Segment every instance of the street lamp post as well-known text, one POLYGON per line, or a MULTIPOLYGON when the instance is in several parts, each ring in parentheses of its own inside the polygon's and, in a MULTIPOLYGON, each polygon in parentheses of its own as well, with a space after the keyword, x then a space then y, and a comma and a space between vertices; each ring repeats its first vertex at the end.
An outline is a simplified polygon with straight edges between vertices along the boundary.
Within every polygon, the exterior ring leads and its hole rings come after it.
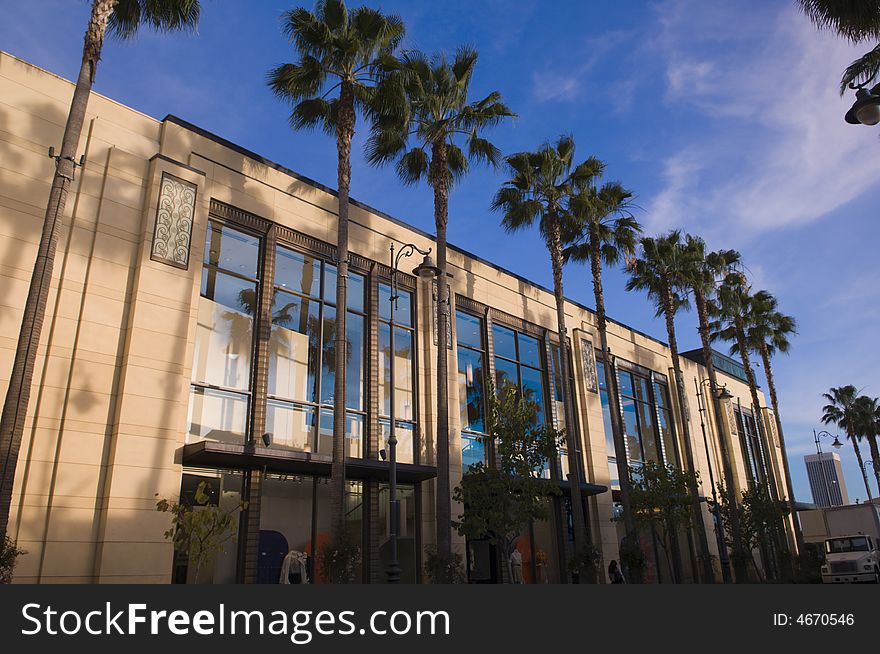
POLYGON ((817 433, 814 428, 814 439, 819 457, 819 466, 822 474, 828 500, 828 506, 832 506, 831 489, 830 483, 828 479, 824 464, 823 455, 821 448, 821 437, 833 438, 832 447, 839 450, 842 446, 838 436, 833 435, 826 430, 822 430, 817 433))
MULTIPOLYGON (((717 492, 708 444, 706 428, 703 415, 706 410, 703 406, 704 395, 703 388, 707 383, 711 385, 711 380, 705 379, 698 383, 695 378, 696 393, 698 397, 699 405, 700 425, 707 459, 713 502, 712 513, 723 581, 728 584, 733 582, 729 556, 727 548, 724 529, 720 514, 717 492)), ((715 394, 718 399, 728 399, 732 397, 725 385, 720 391, 715 389, 715 394)), ((719 434, 719 438, 724 437, 719 434)))
POLYGON ((430 257, 431 249, 425 251, 412 244, 404 244, 396 253, 393 240, 390 246, 391 277, 389 347, 389 430, 388 449, 389 471, 389 509, 390 531, 390 557, 386 572, 388 584, 400 583, 401 569, 398 554, 399 522, 400 517, 399 502, 397 495, 397 467, 396 448, 397 444, 395 406, 395 317, 399 296, 397 282, 397 276, 401 260, 416 253, 423 256, 422 262, 413 270, 413 274, 422 279, 432 279, 440 273, 439 269, 430 257))

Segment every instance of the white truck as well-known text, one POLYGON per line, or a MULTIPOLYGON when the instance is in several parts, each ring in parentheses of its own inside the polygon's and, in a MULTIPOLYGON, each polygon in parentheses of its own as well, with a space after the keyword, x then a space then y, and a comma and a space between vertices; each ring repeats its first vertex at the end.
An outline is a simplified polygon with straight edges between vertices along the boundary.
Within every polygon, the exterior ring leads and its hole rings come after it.
POLYGON ((825 561, 821 569, 823 583, 850 583, 867 582, 880 583, 880 506, 873 504, 858 504, 824 509, 824 520, 827 536, 824 541, 824 549, 825 561))

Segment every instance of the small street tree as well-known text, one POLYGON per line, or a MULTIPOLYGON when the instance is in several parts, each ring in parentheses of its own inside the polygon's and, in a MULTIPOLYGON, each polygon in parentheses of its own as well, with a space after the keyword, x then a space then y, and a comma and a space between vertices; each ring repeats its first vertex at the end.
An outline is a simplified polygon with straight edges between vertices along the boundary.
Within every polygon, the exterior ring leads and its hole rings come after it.
MULTIPOLYGON (((678 536, 691 528, 693 514, 690 493, 691 484, 698 484, 698 473, 682 470, 671 465, 664 465, 654 461, 650 461, 644 464, 630 468, 631 488, 631 505, 637 529, 656 535, 660 542, 670 569, 676 571, 673 556, 678 536)), ((676 578, 675 583, 681 583, 682 579, 676 578)))
POLYGON ((503 555, 507 564, 509 579, 513 579, 510 557, 516 546, 516 541, 533 521, 547 520, 551 515, 548 499, 561 493, 557 486, 540 477, 548 462, 554 460, 563 440, 561 432, 546 424, 537 425, 537 405, 532 399, 521 394, 512 386, 505 386, 498 395, 489 391, 489 438, 493 439, 498 466, 488 466, 480 462, 472 466, 454 490, 454 500, 464 506, 464 512, 452 524, 459 534, 470 539, 488 539, 503 555))
POLYGON ((225 548, 226 544, 234 538, 237 530, 237 515, 247 507, 247 502, 241 502, 227 510, 210 502, 210 485, 203 480, 197 487, 191 502, 184 501, 184 497, 175 503, 163 498, 158 500, 156 505, 157 511, 172 514, 172 525, 164 534, 165 539, 172 541, 175 550, 187 556, 189 565, 194 566, 194 583, 198 583, 199 574, 203 567, 225 548))

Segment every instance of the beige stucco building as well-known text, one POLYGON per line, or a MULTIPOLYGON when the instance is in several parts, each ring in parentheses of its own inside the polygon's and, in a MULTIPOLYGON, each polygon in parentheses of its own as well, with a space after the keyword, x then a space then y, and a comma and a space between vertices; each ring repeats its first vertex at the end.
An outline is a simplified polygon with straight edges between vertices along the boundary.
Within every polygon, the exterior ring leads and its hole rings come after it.
MULTIPOLYGON (((333 287, 337 200, 333 191, 172 116, 160 121, 93 93, 79 151, 86 156, 68 198, 15 486, 9 532, 25 550, 15 577, 20 582, 166 582, 194 577, 163 536, 170 518, 156 511, 156 498, 191 493, 200 480, 210 481, 213 501, 232 508, 244 497, 250 502, 236 541, 202 573, 200 581, 277 581, 280 558, 291 548, 310 556, 326 540, 329 461, 328 408, 332 409, 333 287)), ((387 465, 383 459, 388 410, 388 372, 394 360, 402 506, 401 556, 405 580, 416 581, 433 532, 436 331, 432 323, 432 286, 403 272, 402 298, 392 327, 388 307, 389 243, 434 247, 431 236, 361 204, 352 201, 348 392, 348 526, 364 544, 363 579, 381 582, 387 557, 387 465)), ((537 394, 546 420, 559 421, 554 298, 548 290, 454 247, 449 252, 452 327, 449 364, 452 487, 458 483, 464 465, 481 458, 485 379, 514 383, 537 394)), ((0 52, 0 389, 5 392, 54 167, 46 148, 60 143, 73 86, 68 81, 0 52)), ((655 458, 672 461, 687 419, 704 495, 721 469, 714 417, 697 390, 707 375, 696 354, 682 359, 688 407, 680 407, 670 391, 671 360, 665 343, 615 322, 609 328, 632 461, 655 458)), ((590 309, 571 302, 566 307, 573 345, 576 411, 586 479, 584 493, 592 538, 607 561, 618 557, 619 525, 614 520, 614 494, 596 353, 596 322, 590 309)), ((733 395, 725 421, 739 488, 767 470, 782 489, 780 452, 772 419, 754 424, 747 387, 735 362, 720 358, 723 381, 733 395), (769 451, 761 455, 761 432, 768 434, 769 451)), ((565 503, 560 501, 550 523, 535 525, 520 540, 526 581, 558 581, 566 576, 565 503)), ((490 581, 502 573, 486 546, 457 539, 473 581, 490 581)), ((649 564, 649 579, 669 578, 661 555, 649 564)), ((704 511, 711 551, 717 554, 711 515, 704 511)))

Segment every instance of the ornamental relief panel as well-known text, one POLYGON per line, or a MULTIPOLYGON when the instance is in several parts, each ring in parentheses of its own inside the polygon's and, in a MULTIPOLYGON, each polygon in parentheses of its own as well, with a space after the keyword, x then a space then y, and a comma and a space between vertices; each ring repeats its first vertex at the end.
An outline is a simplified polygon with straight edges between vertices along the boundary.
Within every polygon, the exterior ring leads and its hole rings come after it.
POLYGON ((196 185, 164 172, 161 179, 159 196, 151 250, 151 259, 177 268, 188 269, 197 189, 196 185))

